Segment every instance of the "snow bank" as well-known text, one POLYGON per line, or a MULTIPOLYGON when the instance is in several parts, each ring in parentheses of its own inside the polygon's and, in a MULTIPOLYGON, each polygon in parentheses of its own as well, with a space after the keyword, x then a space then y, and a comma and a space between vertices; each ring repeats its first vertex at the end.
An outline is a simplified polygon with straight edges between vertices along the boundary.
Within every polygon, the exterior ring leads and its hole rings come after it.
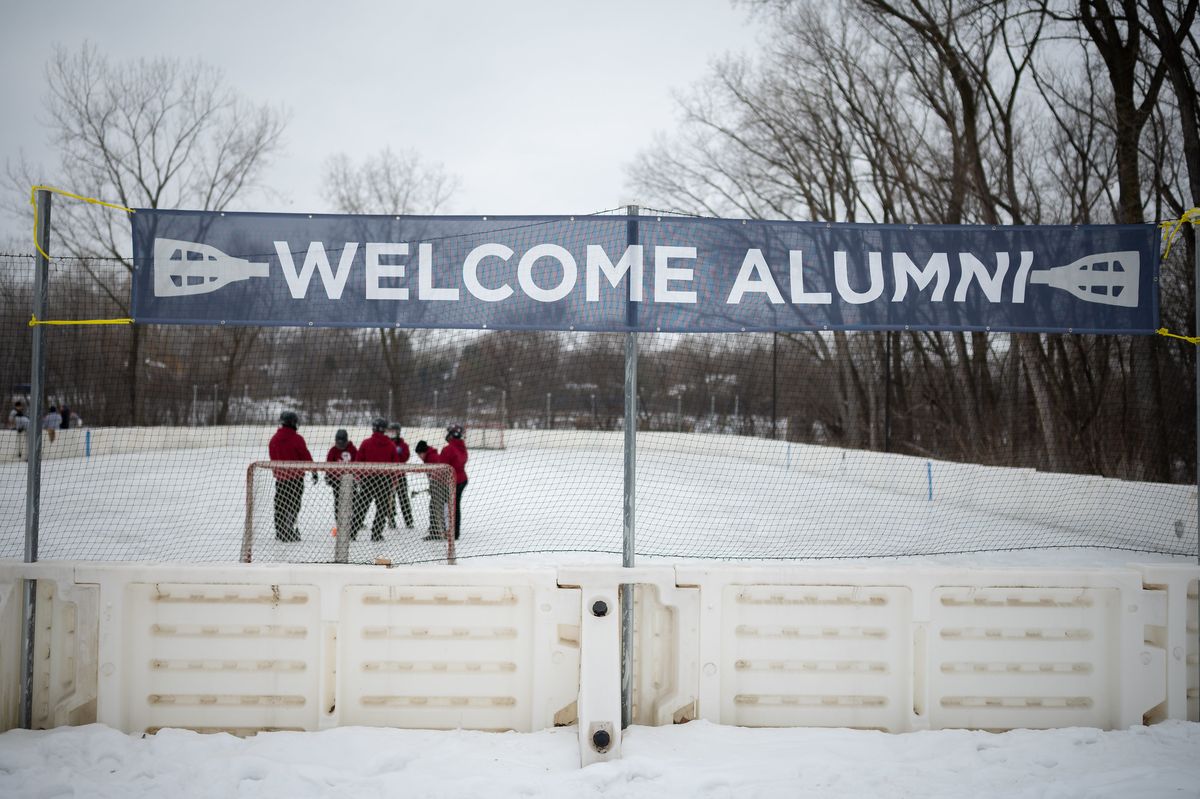
POLYGON ((193 797, 274 796, 291 798, 403 796, 422 797, 618 797, 952 797, 956 798, 1194 796, 1200 783, 1200 724, 1179 722, 1107 732, 1083 728, 994 734, 964 731, 921 732, 898 735, 848 730, 748 729, 695 722, 674 727, 634 727, 626 732, 624 759, 579 769, 576 730, 564 728, 526 734, 344 728, 314 733, 266 733, 247 739, 166 729, 153 736, 126 735, 100 725, 39 732, 11 731, 0 736, 0 795, 28 797, 68 796, 189 799, 193 797))

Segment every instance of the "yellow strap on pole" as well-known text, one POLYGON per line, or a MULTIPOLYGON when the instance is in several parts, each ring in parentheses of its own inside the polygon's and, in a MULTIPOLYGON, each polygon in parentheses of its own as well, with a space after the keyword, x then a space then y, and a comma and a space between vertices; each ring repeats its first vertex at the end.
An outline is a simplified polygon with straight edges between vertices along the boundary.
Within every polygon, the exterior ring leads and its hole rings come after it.
POLYGON ((50 260, 50 256, 38 246, 37 237, 37 191, 42 190, 62 195, 88 203, 123 211, 130 213, 135 213, 134 209, 97 199, 84 196, 71 192, 44 185, 34 185, 31 190, 31 197, 30 202, 34 209, 33 236, 35 248, 45 259, 50 260))
POLYGON ((1158 335, 1166 337, 1173 338, 1185 341, 1194 345, 1200 344, 1200 337, 1193 337, 1176 334, 1170 332, 1165 328, 1161 328, 1155 331, 1158 335))
POLYGON ((29 322, 28 326, 32 327, 40 325, 54 325, 58 326, 75 325, 102 325, 125 324, 133 324, 135 319, 129 318, 106 319, 84 320, 38 320, 34 314, 29 322))
POLYGON ((1162 257, 1165 261, 1169 254, 1174 241, 1177 237, 1184 224, 1200 225, 1200 207, 1194 207, 1185 212, 1179 219, 1169 220, 1160 223, 1159 227, 1165 231, 1167 240, 1165 250, 1162 257))
MULTIPOLYGON (((1185 212, 1180 218, 1161 222, 1158 226, 1165 231, 1167 240, 1162 259, 1166 261, 1174 241, 1178 236, 1180 231, 1185 224, 1200 225, 1200 207, 1194 207, 1185 212)), ((1156 333, 1162 336, 1182 340, 1194 345, 1200 344, 1200 336, 1185 336, 1172 333, 1165 328, 1159 328, 1156 333)))

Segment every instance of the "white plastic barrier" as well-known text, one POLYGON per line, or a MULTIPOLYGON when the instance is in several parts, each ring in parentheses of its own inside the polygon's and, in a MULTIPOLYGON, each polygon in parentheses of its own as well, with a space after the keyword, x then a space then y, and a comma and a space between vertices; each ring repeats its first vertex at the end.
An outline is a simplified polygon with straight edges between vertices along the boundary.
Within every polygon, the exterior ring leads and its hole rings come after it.
MULTIPOLYGON (((38 644, 49 666, 35 675, 35 726, 98 721, 129 731, 175 726, 246 733, 270 729, 312 730, 350 724, 381 724, 400 727, 534 730, 573 721, 579 670, 579 591, 557 587, 553 570, 385 569, 368 567, 187 567, 132 565, 0 566, 0 585, 19 592, 21 574, 39 577, 38 644), (90 673, 91 692, 75 672, 90 673), (37 716, 40 704, 53 710, 37 716)), ((19 625, 5 624, 8 604, 0 608, 0 674, 5 692, 19 676, 19 660, 8 655, 21 642, 19 625)))
POLYGON ((1200 619, 1198 595, 1198 580, 1200 569, 1194 566, 1154 564, 1138 566, 1146 586, 1166 593, 1166 613, 1162 624, 1148 626, 1145 639, 1166 652, 1166 701, 1147 716, 1149 721, 1154 722, 1169 718, 1200 721, 1200 619))
POLYGON ((23 602, 21 580, 6 576, 0 583, 0 731, 17 727, 20 723, 20 683, 22 644, 21 619, 23 602))
POLYGON ((1144 716, 1182 717, 1182 707, 1168 703, 1167 649, 1147 636, 1153 628, 1168 625, 1169 588, 1143 589, 1141 573, 1133 569, 1077 570, 928 569, 917 572, 897 569, 765 568, 677 568, 679 584, 699 586, 701 594, 701 641, 700 714, 717 723, 747 725, 870 727, 892 731, 958 727, 997 729, 1080 725, 1109 728, 1141 723, 1144 716))
POLYGON ((246 734, 271 729, 313 730, 348 724, 528 731, 577 722, 583 763, 618 757, 621 743, 620 590, 626 582, 636 585, 633 723, 658 726, 697 718, 745 726, 838 726, 900 731, 956 727, 994 729, 1082 726, 1117 728, 1169 719, 1199 719, 1197 566, 1164 564, 1102 569, 972 569, 941 567, 728 566, 578 567, 527 569, 440 567, 394 569, 360 566, 156 566, 140 564, 0 564, 0 723, 16 724, 22 576, 38 579, 33 724, 41 727, 97 721, 131 732, 171 726, 246 734))

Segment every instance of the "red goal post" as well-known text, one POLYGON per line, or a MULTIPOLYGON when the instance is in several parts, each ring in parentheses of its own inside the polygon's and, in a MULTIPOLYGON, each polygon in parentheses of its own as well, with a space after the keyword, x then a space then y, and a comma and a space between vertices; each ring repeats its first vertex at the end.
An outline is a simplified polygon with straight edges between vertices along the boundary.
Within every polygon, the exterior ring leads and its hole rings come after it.
POLYGON ((354 462, 256 461, 247 466, 245 519, 241 556, 242 562, 335 563, 409 563, 439 561, 455 562, 454 524, 456 515, 454 468, 446 464, 406 464, 354 462))

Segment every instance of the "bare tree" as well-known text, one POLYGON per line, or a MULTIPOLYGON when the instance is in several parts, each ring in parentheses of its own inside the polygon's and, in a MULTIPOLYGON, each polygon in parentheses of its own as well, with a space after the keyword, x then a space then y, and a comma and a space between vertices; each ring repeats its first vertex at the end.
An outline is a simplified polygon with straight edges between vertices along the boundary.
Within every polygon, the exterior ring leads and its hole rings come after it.
MULTIPOLYGON (((441 164, 426 164, 414 150, 404 150, 397 153, 387 147, 356 165, 345 153, 335 154, 326 161, 322 183, 322 190, 330 196, 339 211, 350 214, 385 214, 390 215, 433 214, 443 211, 458 187, 458 178, 445 172, 441 164)), ((381 351, 398 412, 397 419, 404 419, 409 404, 406 389, 405 371, 411 367, 412 349, 409 331, 381 327, 378 332, 381 351)))
MULTIPOLYGON (((26 192, 32 183, 50 182, 73 191, 132 208, 193 208, 222 211, 260 185, 266 166, 279 149, 287 115, 267 105, 252 103, 228 85, 221 72, 200 62, 164 58, 114 62, 87 43, 77 51, 56 48, 46 68, 48 126, 59 160, 48 175, 35 174, 35 168, 24 162, 6 165, 9 184, 26 192)), ((88 204, 64 202, 55 206, 55 246, 78 258, 105 258, 101 261, 80 260, 80 269, 89 275, 124 315, 130 315, 125 273, 131 273, 129 225, 120 213, 88 204)), ((128 332, 128 422, 138 425, 143 331, 135 325, 128 332)))
POLYGON ((443 211, 459 187, 459 179, 445 171, 441 164, 424 162, 414 150, 403 150, 398 153, 386 147, 377 153, 366 157, 360 164, 355 164, 344 152, 331 156, 325 163, 322 188, 331 198, 338 211, 351 214, 435 214, 443 211))
MULTIPOLYGON (((747 4, 768 18, 770 32, 755 61, 720 62, 706 82, 681 97, 681 132, 659 140, 633 163, 629 182, 648 203, 705 213, 817 220, 980 224, 1140 222, 1164 212, 1174 215, 1196 202, 1192 151, 1197 146, 1195 89, 1200 53, 1194 30, 1199 0, 845 0, 831 8, 810 0, 752 0, 747 4), (1176 93, 1176 104, 1164 103, 1167 85, 1176 93)), ((826 393, 809 397, 796 432, 849 446, 889 446, 887 429, 900 433, 896 451, 1160 480, 1185 479, 1194 470, 1194 455, 1165 432, 1190 423, 1173 408, 1191 399, 1186 375, 1195 353, 1146 337, 1133 338, 916 332, 902 334, 803 334, 788 337, 806 357, 796 362, 795 380, 823 379, 826 393)), ((1166 265, 1162 279, 1163 319, 1189 319, 1194 289, 1191 273, 1166 265)))

